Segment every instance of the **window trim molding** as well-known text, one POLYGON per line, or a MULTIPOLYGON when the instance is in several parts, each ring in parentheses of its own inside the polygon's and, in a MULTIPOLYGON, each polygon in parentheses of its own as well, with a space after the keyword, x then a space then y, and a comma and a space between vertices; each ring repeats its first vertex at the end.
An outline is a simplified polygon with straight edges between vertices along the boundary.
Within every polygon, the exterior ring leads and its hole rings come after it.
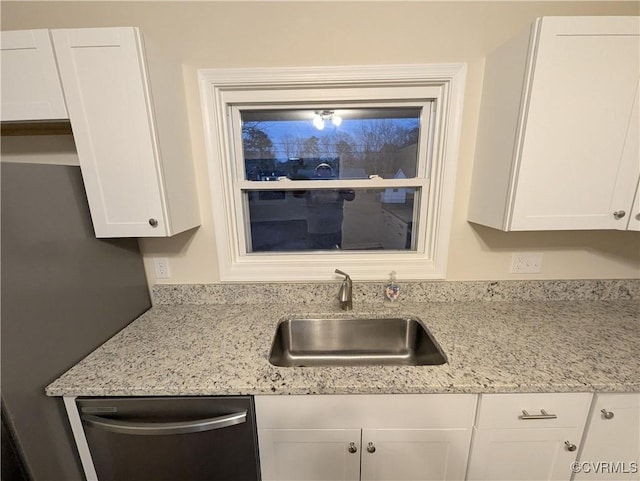
POLYGON ((258 281, 326 281, 335 279, 334 269, 338 267, 349 272, 355 280, 384 280, 390 270, 396 270, 400 279, 445 279, 451 226, 466 72, 466 63, 448 63, 443 64, 261 68, 203 69, 198 71, 216 243, 220 278, 221 282, 258 281), (331 88, 366 88, 376 86, 437 86, 443 92, 438 110, 431 177, 439 182, 434 206, 427 206, 430 212, 437 212, 437 216, 431 215, 423 225, 430 231, 437 229, 432 241, 431 252, 388 252, 382 257, 379 250, 375 253, 342 251, 329 254, 287 253, 244 255, 239 252, 236 232, 229 228, 235 221, 236 214, 230 203, 234 192, 227 192, 227 183, 233 174, 233 166, 225 159, 234 148, 227 131, 227 105, 224 94, 239 90, 331 88))

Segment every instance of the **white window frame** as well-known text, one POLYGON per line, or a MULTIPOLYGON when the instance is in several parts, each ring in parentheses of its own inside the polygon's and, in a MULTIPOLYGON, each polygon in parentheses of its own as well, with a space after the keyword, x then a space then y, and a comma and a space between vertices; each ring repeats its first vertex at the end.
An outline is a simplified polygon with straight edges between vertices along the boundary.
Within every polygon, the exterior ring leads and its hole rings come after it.
MULTIPOLYGON (((384 280, 391 270, 395 270, 399 279, 445 279, 452 213, 466 71, 466 63, 449 64, 287 68, 225 69, 199 69, 199 79, 220 279, 224 282, 245 281, 318 281, 335 279, 334 269, 340 268, 358 280, 384 280), (421 101, 435 99, 430 117, 430 139, 429 152, 422 146, 419 152, 430 157, 420 160, 417 178, 392 181, 388 179, 331 181, 332 188, 347 183, 350 188, 387 188, 390 181, 424 186, 428 199, 426 208, 419 207, 417 251, 375 251, 287 252, 247 253, 244 238, 244 210, 238 190, 247 183, 235 153, 238 148, 238 139, 233 138, 233 110, 238 104, 251 106, 289 102, 296 108, 321 102, 332 105, 357 101, 421 101), (426 163, 431 162, 430 176, 426 177, 426 163), (417 91, 423 97, 415 97, 417 91)), ((259 187, 280 190, 290 187, 277 182, 265 183, 259 187)))

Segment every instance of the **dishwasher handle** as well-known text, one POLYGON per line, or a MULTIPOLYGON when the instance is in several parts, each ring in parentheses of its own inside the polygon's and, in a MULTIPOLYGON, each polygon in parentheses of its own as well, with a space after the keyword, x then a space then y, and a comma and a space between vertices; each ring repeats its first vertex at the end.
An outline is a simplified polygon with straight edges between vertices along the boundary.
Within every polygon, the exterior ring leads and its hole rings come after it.
POLYGON ((194 433, 219 429, 239 424, 246 422, 247 410, 217 417, 192 420, 180 422, 144 422, 112 419, 90 414, 82 414, 80 419, 89 425, 116 433, 134 435, 168 435, 194 433))

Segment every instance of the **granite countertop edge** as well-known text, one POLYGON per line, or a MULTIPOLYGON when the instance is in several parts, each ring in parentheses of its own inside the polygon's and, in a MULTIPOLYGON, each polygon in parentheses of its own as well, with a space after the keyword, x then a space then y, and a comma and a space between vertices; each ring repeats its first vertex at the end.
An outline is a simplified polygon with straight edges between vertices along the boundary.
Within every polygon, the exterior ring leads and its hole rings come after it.
POLYGON ((509 301, 499 302, 405 303, 398 309, 382 308, 379 304, 361 305, 349 313, 343 313, 336 307, 315 307, 289 304, 271 305, 190 304, 154 306, 48 386, 45 393, 50 396, 168 396, 247 395, 502 393, 585 392, 640 392, 640 300, 617 300, 613 301, 509 301), (422 320, 446 353, 449 362, 443 366, 275 367, 268 362, 269 350, 278 320, 289 316, 317 317, 322 316, 416 316, 422 320))

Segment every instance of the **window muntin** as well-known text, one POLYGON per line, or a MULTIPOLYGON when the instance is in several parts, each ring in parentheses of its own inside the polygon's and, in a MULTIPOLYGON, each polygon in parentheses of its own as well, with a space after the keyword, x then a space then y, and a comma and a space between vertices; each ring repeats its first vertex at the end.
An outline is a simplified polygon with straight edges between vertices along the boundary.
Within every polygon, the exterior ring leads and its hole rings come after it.
POLYGON ((203 107, 217 257, 221 281, 260 281, 335 280, 333 272, 336 266, 348 271, 356 279, 383 279, 390 270, 396 270, 400 279, 430 279, 444 278, 452 217, 453 202, 466 68, 465 64, 435 64, 429 65, 231 69, 206 69, 199 71, 200 85, 203 107), (421 207, 414 209, 414 251, 344 251, 273 252, 255 253, 248 252, 245 224, 249 215, 246 199, 248 190, 296 190, 309 182, 303 181, 259 182, 260 188, 256 189, 257 182, 247 180, 241 153, 243 147, 241 137, 229 133, 242 131, 237 108, 252 110, 306 109, 370 106, 373 102, 378 107, 396 106, 403 103, 423 107, 422 114, 429 117, 428 142, 419 142, 418 157, 426 161, 420 164, 415 179, 336 179, 329 182, 313 182, 313 188, 337 188, 370 189, 396 187, 419 187, 421 207))

